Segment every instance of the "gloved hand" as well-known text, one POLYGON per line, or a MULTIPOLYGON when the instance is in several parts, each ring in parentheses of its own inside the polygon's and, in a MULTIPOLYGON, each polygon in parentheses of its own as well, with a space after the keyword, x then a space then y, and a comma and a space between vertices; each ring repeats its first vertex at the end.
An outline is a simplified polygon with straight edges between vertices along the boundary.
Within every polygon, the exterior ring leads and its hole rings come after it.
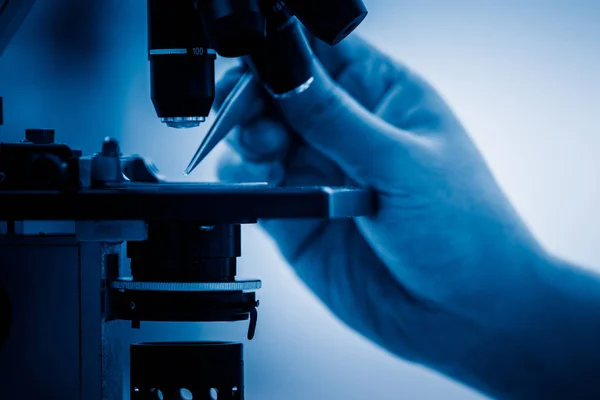
MULTIPOLYGON (((276 107, 269 107, 263 90, 256 83, 256 100, 242 125, 229 136, 233 151, 228 153, 219 165, 219 178, 228 181, 268 181, 285 185, 342 185, 352 182, 372 188, 377 193, 378 209, 374 216, 340 220, 277 220, 261 221, 299 277, 346 324, 400 357, 431 367, 493 395, 536 393, 530 385, 515 386, 526 368, 547 368, 536 350, 531 350, 529 339, 521 339, 533 329, 532 322, 545 324, 550 316, 525 305, 539 303, 541 272, 548 257, 513 210, 463 127, 441 97, 423 79, 353 35, 334 48, 313 40, 315 79, 311 87, 303 94, 277 100, 276 107)), ((230 71, 219 84, 216 104, 220 104, 242 74, 242 68, 230 71)))

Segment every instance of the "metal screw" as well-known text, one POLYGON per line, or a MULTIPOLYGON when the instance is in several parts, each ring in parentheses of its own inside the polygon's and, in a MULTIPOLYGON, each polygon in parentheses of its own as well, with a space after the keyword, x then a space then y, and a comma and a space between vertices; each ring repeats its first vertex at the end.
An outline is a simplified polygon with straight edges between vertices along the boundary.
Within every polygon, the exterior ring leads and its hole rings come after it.
POLYGON ((131 310, 134 310, 136 307, 136 305, 133 301, 129 303, 129 306, 131 310))

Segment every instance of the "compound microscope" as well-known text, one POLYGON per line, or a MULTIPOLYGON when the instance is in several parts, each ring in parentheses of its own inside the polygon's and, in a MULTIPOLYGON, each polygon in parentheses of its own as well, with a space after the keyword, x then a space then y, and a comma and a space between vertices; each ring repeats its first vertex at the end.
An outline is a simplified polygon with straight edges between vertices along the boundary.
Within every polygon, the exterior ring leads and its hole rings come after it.
MULTIPOLYGON (((373 203, 370 191, 356 187, 275 187, 264 184, 232 184, 165 182, 143 157, 122 155, 117 140, 107 137, 94 155, 87 156, 65 144, 55 143, 53 129, 26 129, 21 143, 0 143, 0 393, 1 399, 117 400, 122 399, 244 399, 242 343, 189 341, 123 343, 125 329, 137 329, 148 321, 169 322, 249 321, 248 339, 252 339, 257 321, 259 280, 238 278, 235 260, 241 255, 241 224, 251 224, 262 218, 349 218, 372 213, 373 203)), ((366 9, 361 0, 147 0, 151 97, 159 119, 175 129, 196 126, 210 113, 215 93, 215 56, 243 57, 273 97, 301 91, 311 82, 310 48, 304 35, 306 31, 333 46, 346 37, 366 17, 366 9)), ((27 14, 35 0, 0 0, 0 54, 27 14)), ((2 101, 0 97, 0 126, 2 122, 2 101)))

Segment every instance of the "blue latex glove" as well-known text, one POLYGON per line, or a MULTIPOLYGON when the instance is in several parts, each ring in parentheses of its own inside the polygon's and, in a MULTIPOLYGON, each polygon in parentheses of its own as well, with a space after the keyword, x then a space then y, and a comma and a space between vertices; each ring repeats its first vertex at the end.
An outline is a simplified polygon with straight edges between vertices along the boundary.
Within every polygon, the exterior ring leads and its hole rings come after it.
MULTIPOLYGON (((230 135, 232 148, 219 165, 219 177, 228 181, 266 181, 287 185, 343 185, 352 181, 375 189, 380 207, 374 216, 343 220, 261 220, 262 226, 274 239, 296 273, 345 324, 402 358, 426 365, 495 397, 528 398, 568 392, 576 382, 589 390, 589 383, 581 366, 600 361, 600 351, 589 352, 590 335, 600 334, 597 317, 588 304, 600 305, 598 278, 553 259, 540 247, 509 203, 459 121, 432 87, 415 74, 379 52, 354 35, 334 48, 315 42, 315 80, 310 89, 300 95, 276 101, 277 107, 265 107, 264 91, 256 84, 256 101, 243 124, 230 135), (556 318, 577 332, 556 325, 556 318), (575 358, 580 365, 575 371, 570 363, 575 358), (583 317, 590 325, 580 326, 583 317)), ((216 102, 218 107, 243 72, 239 69, 230 71, 220 83, 216 102)))

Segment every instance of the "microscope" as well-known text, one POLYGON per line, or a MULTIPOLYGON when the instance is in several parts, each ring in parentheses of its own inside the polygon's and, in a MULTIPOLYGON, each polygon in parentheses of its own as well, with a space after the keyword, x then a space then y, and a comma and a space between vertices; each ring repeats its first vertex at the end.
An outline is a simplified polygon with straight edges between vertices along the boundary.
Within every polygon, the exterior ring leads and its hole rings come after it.
MULTIPOLYGON (((263 218, 349 218, 371 214, 374 204, 370 191, 359 187, 276 187, 265 184, 234 184, 166 182, 144 157, 123 155, 117 140, 108 136, 95 154, 87 155, 55 140, 54 130, 25 127, 22 142, 0 144, 0 398, 7 399, 115 400, 126 399, 244 399, 243 344, 238 342, 174 341, 128 343, 125 332, 148 322, 186 322, 249 321, 248 340, 253 338, 257 320, 257 292, 262 282, 237 276, 237 260, 241 255, 241 225, 254 223, 263 218)), ((159 119, 174 130, 195 127, 204 121, 212 108, 215 92, 215 57, 241 57, 271 96, 300 95, 312 81, 311 54, 304 32, 333 46, 347 37, 368 13, 361 0, 147 0, 149 65, 151 73, 151 99, 159 119)), ((0 54, 6 47, 35 0, 0 0, 0 54)), ((5 117, 0 96, 0 126, 5 117)))

